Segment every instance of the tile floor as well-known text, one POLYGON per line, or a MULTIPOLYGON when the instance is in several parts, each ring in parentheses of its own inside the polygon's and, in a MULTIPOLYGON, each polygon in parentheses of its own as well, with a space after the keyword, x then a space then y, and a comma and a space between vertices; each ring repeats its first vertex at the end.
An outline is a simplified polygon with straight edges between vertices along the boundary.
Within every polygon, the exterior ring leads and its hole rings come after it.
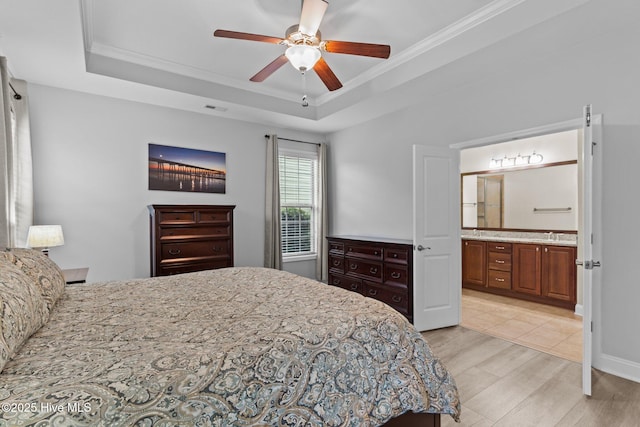
POLYGON ((461 326, 489 335, 573 361, 582 362, 582 318, 576 315, 570 310, 499 296, 467 289, 462 289, 462 321, 461 326))

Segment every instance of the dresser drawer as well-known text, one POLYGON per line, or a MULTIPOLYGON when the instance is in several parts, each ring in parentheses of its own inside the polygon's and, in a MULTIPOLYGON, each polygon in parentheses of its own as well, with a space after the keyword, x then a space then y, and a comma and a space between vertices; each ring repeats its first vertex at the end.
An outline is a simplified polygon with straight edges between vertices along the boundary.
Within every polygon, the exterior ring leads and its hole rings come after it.
POLYGON ((511 273, 502 271, 492 270, 488 270, 488 282, 487 284, 489 287, 505 289, 511 289, 511 273))
POLYGON ((220 268, 231 267, 229 260, 215 260, 200 263, 188 262, 183 263, 175 262, 169 264, 163 265, 159 268, 159 275, 163 276, 186 273, 220 268))
POLYGON ((230 241, 226 240, 213 240, 209 241, 184 242, 168 243, 162 243, 161 248, 161 256, 163 260, 167 260, 185 258, 212 257, 227 256, 230 254, 230 241))
POLYGON ((406 289, 399 288, 375 284, 365 281, 364 286, 364 296, 376 299, 387 304, 403 314, 407 315, 408 299, 408 293, 406 289))
POLYGON ((231 221, 231 211, 225 210, 219 210, 214 209, 210 210, 201 210, 197 211, 197 219, 198 223, 204 224, 211 223, 227 223, 231 221))
POLYGON ((510 243, 496 242, 487 242, 487 248, 489 252, 496 252, 511 253, 512 251, 512 244, 510 243))
POLYGON ((377 279, 376 281, 380 282, 382 279, 383 268, 381 263, 377 263, 373 262, 365 261, 359 259, 345 258, 346 268, 346 273, 361 276, 364 278, 373 279, 371 280, 377 279))
POLYGON ((196 221, 196 211, 192 210, 165 210, 158 213, 158 220, 159 224, 194 224, 196 221))
POLYGON ((335 256, 330 254, 329 257, 329 267, 330 271, 335 272, 342 274, 344 274, 345 273, 344 268, 345 266, 344 257, 340 256, 335 256))
POLYGON ((381 260, 383 259, 383 250, 382 246, 368 245, 363 245, 345 244, 345 255, 351 256, 370 259, 381 260))
POLYGON ((363 290, 363 285, 361 280, 359 279, 342 275, 333 274, 329 274, 329 278, 328 282, 330 286, 331 285, 343 288, 351 291, 356 292, 361 294, 363 290))
POLYGON ((335 254, 340 255, 344 254, 344 244, 341 242, 330 241, 329 244, 329 252, 335 254))
POLYGON ((160 228, 159 235, 161 240, 170 240, 184 238, 204 237, 206 238, 214 236, 217 237, 230 237, 231 230, 229 225, 221 225, 217 226, 197 227, 172 227, 164 226, 160 228))
POLYGON ((488 269, 495 270, 506 271, 510 272, 512 267, 512 256, 510 253, 492 252, 488 252, 488 269))
POLYGON ((398 265, 386 264, 384 270, 384 283, 394 284, 404 286, 406 287, 408 283, 408 270, 406 266, 398 265))
POLYGON ((384 258, 385 262, 399 263, 403 264, 407 264, 410 254, 409 249, 395 248, 386 248, 384 254, 384 258))

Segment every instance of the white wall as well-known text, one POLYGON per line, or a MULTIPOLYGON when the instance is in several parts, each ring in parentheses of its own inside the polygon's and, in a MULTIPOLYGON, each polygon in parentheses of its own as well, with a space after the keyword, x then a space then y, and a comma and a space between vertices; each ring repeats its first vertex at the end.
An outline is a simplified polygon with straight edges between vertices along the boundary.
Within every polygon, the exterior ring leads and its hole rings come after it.
MULTIPOLYGON (((576 23, 587 15, 605 17, 609 2, 594 2, 576 12, 576 17, 563 16, 532 29, 537 33, 530 39, 541 39, 540 45, 532 49, 524 49, 508 63, 486 62, 487 72, 456 87, 411 95, 420 102, 409 108, 333 134, 330 139, 331 232, 409 238, 412 234, 412 144, 442 146, 579 118, 584 104, 593 103, 595 113, 602 113, 604 118, 603 189, 603 224, 602 295, 594 307, 595 366, 640 380, 640 343, 633 332, 640 324, 640 289, 636 265, 640 255, 637 228, 640 197, 636 197, 635 184, 640 181, 640 114, 638 109, 640 64, 640 27, 635 25, 604 33, 599 26, 586 26, 582 41, 562 41, 565 28, 577 28, 576 23), (547 43, 547 37, 559 37, 547 43)), ((518 36, 492 47, 467 60, 474 61, 497 57, 491 53, 496 49, 511 48, 522 39, 518 36)), ((462 74, 466 59, 441 71, 462 74)))
MULTIPOLYGON (((35 224, 62 224, 66 245, 51 249, 50 256, 63 268, 90 267, 88 281, 114 280, 148 276, 150 259, 148 204, 236 204, 234 213, 235 237, 235 265, 263 265, 264 229, 264 215, 265 133, 277 133, 281 136, 312 141, 321 141, 319 136, 248 123, 47 87, 31 84, 29 89, 34 168, 35 224), (147 165, 149 143, 225 152, 228 174, 226 194, 186 193, 148 190, 147 165)), ((303 271, 309 270, 291 263, 290 267, 303 271)))

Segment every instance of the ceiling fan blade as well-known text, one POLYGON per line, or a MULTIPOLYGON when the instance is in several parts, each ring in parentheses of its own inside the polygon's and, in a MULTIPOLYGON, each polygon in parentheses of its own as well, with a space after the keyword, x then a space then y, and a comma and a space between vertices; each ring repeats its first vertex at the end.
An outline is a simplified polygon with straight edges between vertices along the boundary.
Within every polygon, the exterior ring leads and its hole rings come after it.
POLYGON ((328 2, 324 0, 303 0, 303 4, 299 26, 299 31, 309 36, 315 36, 328 6, 328 2))
POLYGON ((239 32, 226 30, 216 29, 213 35, 216 37, 219 37, 237 39, 255 41, 278 44, 284 41, 284 39, 276 37, 262 35, 249 33, 239 32))
POLYGON ((333 91, 341 88, 342 84, 337 77, 330 68, 324 59, 321 57, 317 62, 313 68, 316 73, 330 91, 333 91))
POLYGON ((388 59, 390 55, 390 45, 373 44, 353 42, 337 41, 330 40, 323 43, 323 49, 328 52, 333 53, 356 55, 388 59))
POLYGON ((273 73, 278 70, 281 66, 287 63, 288 61, 287 57, 283 54, 277 58, 265 67, 252 77, 251 76, 250 81, 257 82, 262 82, 273 73))

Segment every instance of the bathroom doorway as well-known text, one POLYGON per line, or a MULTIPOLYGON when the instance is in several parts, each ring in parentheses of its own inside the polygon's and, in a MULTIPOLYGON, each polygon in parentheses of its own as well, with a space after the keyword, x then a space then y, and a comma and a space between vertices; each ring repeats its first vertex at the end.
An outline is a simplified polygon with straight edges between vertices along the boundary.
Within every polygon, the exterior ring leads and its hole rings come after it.
POLYGON ((474 263, 482 266, 473 273, 473 286, 465 286, 465 271, 471 271, 472 265, 465 265, 463 259, 462 326, 577 362, 582 361, 583 339, 581 308, 581 276, 573 264, 577 256, 577 240, 581 230, 579 174, 581 169, 578 161, 582 144, 581 128, 534 136, 515 141, 499 142, 461 150, 460 155, 462 194, 462 238, 476 243, 486 241, 484 256, 474 253, 474 263), (566 286, 566 280, 552 276, 546 283, 540 276, 546 267, 539 267, 544 259, 543 251, 565 247, 574 249, 568 259, 574 284, 572 302, 562 301, 563 309, 544 299, 545 287, 566 286), (521 288, 527 293, 517 293, 519 277, 530 277, 535 286, 521 288), (503 249, 503 255, 490 250, 492 242, 506 242, 495 246, 503 249), (530 267, 529 262, 538 262, 538 269, 530 267), (530 268, 526 274, 517 269, 530 268), (523 248, 538 250, 526 252, 523 248))

